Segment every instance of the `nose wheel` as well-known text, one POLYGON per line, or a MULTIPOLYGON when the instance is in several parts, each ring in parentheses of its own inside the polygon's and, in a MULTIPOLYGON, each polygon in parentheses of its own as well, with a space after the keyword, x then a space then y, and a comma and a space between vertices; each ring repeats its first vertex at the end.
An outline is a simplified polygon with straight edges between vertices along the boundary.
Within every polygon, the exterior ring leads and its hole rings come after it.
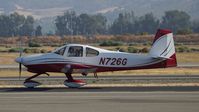
POLYGON ((36 74, 26 79, 23 84, 26 88, 34 88, 41 85, 41 83, 33 80, 32 79, 37 77, 43 74, 47 74, 45 75, 49 76, 49 74, 47 73, 42 73, 42 74, 38 73, 39 74, 36 74))

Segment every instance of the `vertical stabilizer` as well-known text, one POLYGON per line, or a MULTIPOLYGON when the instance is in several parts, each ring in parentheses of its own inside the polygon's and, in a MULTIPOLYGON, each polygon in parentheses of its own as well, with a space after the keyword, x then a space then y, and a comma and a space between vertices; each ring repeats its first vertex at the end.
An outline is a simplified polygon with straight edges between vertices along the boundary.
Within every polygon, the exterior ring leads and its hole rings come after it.
POLYGON ((171 30, 163 29, 159 29, 156 34, 155 39, 154 39, 152 47, 149 53, 150 56, 154 58, 159 58, 164 60, 164 67, 172 67, 177 66, 177 64, 175 50, 174 42, 173 38, 173 34, 171 30))

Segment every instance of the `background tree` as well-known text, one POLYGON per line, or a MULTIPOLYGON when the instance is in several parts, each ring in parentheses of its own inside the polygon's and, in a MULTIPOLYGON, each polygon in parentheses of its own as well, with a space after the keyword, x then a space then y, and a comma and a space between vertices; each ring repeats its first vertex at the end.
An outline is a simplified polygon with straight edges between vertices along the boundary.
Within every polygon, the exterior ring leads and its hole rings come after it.
POLYGON ((63 36, 64 35, 73 35, 74 33, 75 28, 78 28, 74 26, 76 25, 76 15, 74 11, 68 11, 62 16, 58 16, 55 21, 55 24, 57 29, 56 34, 63 36))
POLYGON ((134 27, 132 25, 134 24, 135 18, 134 13, 132 12, 130 13, 120 13, 118 17, 113 23, 110 29, 110 32, 113 34, 118 34, 133 33, 134 31, 134 27))
POLYGON ((193 32, 198 33, 199 33, 199 20, 196 20, 192 22, 192 26, 193 32))
POLYGON ((3 37, 20 36, 31 36, 34 30, 33 26, 34 24, 34 18, 31 16, 26 17, 22 15, 20 15, 17 13, 12 13, 14 14, 6 15, 0 15, 0 36, 3 37))
POLYGON ((88 14, 81 14, 78 18, 78 31, 80 35, 88 35, 94 33, 92 28, 95 27, 91 25, 94 23, 94 20, 91 18, 90 17, 88 14))
POLYGON ((184 11, 172 10, 174 11, 169 11, 165 12, 165 14, 162 19, 163 19, 162 24, 161 22, 161 27, 170 29, 176 33, 177 31, 186 29, 190 29, 191 24, 190 20, 190 16, 185 12, 184 11))
POLYGON ((16 13, 10 14, 9 18, 10 16, 10 21, 12 25, 12 28, 10 28, 12 31, 12 36, 16 36, 21 35, 20 32, 21 29, 24 24, 26 19, 25 16, 21 15, 19 15, 19 14, 15 12, 16 13))
POLYGON ((20 29, 19 34, 22 36, 32 36, 32 35, 34 31, 34 18, 31 16, 27 16, 27 17, 24 22, 24 23, 20 29))
POLYGON ((141 33, 146 32, 150 34, 151 34, 155 33, 157 29, 159 26, 159 20, 155 18, 153 14, 151 13, 147 13, 149 14, 145 14, 145 15, 140 17, 135 23, 136 31, 136 33, 141 33))
POLYGON ((64 35, 87 35, 100 34, 104 34, 106 31, 106 21, 107 23, 106 17, 105 17, 101 15, 95 15, 81 14, 78 16, 77 17, 74 11, 71 12, 67 12, 62 16, 58 16, 55 21, 55 22, 57 29, 56 34, 63 36, 64 35))
POLYGON ((11 18, 5 15, 1 15, 0 18, 0 36, 7 37, 11 36, 11 34, 13 30, 11 29, 12 27, 12 25, 10 21, 12 21, 9 19, 11 18))
POLYGON ((90 17, 94 20, 94 25, 93 23, 94 29, 93 28, 94 31, 93 30, 94 33, 95 34, 105 34, 107 30, 107 24, 106 26, 107 21, 106 17, 100 14, 96 15, 94 15, 90 17))
POLYGON ((37 26, 35 32, 35 36, 42 36, 42 28, 39 24, 39 26, 37 26))

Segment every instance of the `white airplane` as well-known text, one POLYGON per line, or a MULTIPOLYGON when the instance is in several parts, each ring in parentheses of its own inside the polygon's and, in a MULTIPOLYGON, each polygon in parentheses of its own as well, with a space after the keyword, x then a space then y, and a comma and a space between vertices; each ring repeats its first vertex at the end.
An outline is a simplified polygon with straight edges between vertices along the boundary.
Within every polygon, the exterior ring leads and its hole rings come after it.
POLYGON ((53 72, 64 73, 68 79, 64 81, 64 85, 73 88, 78 88, 82 86, 86 85, 86 82, 81 80, 75 80, 72 76, 73 73, 80 73, 85 76, 89 73, 94 73, 94 76, 97 77, 97 73, 102 72, 112 71, 129 70, 146 69, 163 68, 172 67, 176 67, 177 65, 175 50, 173 36, 172 31, 164 29, 159 29, 156 34, 152 47, 147 55, 146 54, 124 53, 126 52, 113 51, 107 50, 86 45, 76 44, 71 44, 65 45, 55 50, 50 53, 43 54, 39 54, 23 57, 18 57, 15 61, 19 63, 20 71, 20 77, 21 75, 21 65, 25 66, 28 72, 37 73, 31 77, 27 78, 24 83, 24 86, 28 88, 33 88, 38 86, 42 83, 32 80, 32 79, 42 74, 48 74, 49 72, 53 72))

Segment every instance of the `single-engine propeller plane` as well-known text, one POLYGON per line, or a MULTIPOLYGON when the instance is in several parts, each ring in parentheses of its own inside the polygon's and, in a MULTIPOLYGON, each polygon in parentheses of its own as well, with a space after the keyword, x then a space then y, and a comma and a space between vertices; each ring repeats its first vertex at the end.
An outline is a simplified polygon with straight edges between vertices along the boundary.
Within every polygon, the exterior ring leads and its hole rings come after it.
POLYGON ((169 30, 165 29, 159 29, 156 34, 155 38, 153 42, 152 47, 147 55, 145 54, 125 53, 127 52, 112 51, 94 47, 86 45, 76 44, 71 44, 65 45, 55 50, 50 53, 33 55, 29 56, 24 56, 24 57, 20 55, 15 61, 19 63, 20 77, 21 75, 21 66, 24 65, 27 69, 27 71, 37 74, 31 77, 27 78, 24 83, 24 86, 28 88, 33 88, 38 86, 42 83, 32 80, 32 79, 42 74, 50 75, 47 73, 52 72, 65 73, 67 80, 64 81, 64 85, 73 88, 78 88, 82 86, 86 85, 86 82, 79 80, 75 80, 72 76, 73 73, 80 73, 85 76, 89 73, 94 73, 94 76, 97 77, 97 73, 102 72, 115 71, 126 70, 149 69, 159 68, 176 67, 177 65, 175 50, 173 37, 173 33, 169 30))

